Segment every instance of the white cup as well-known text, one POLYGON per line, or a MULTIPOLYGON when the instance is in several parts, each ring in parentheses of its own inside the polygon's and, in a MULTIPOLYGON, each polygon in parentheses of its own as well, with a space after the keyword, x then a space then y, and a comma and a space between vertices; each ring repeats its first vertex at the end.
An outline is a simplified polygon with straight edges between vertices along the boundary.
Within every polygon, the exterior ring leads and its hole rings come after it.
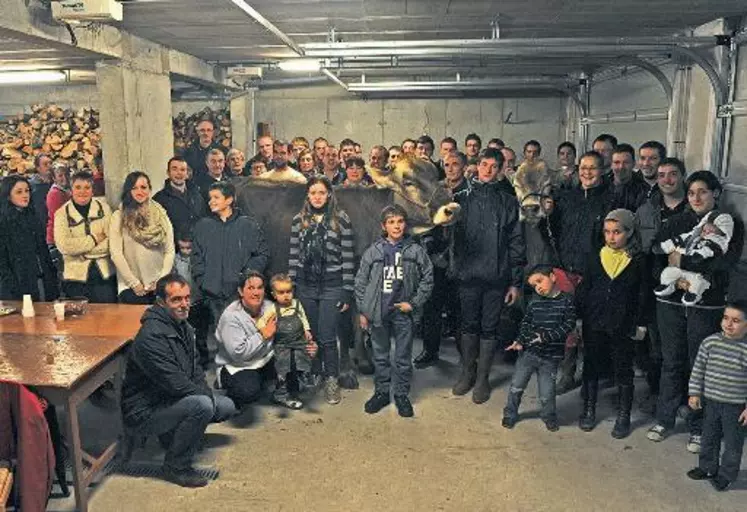
POLYGON ((64 321, 65 317, 65 303, 63 302, 55 302, 53 306, 54 308, 55 317, 57 321, 64 321))

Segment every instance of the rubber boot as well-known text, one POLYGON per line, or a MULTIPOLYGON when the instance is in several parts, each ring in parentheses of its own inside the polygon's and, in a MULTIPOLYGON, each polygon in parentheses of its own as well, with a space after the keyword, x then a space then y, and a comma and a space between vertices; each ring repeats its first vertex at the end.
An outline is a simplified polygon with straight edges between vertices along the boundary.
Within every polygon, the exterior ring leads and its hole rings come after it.
POLYGON ((461 337, 462 357, 461 368, 461 372, 458 380, 452 388, 452 394, 459 396, 466 394, 475 385, 476 373, 476 364, 479 348, 479 335, 463 333, 461 337))
POLYGON ((584 431, 589 431, 593 430, 596 424, 596 419, 595 414, 598 391, 598 381, 584 381, 582 385, 582 390, 584 398, 584 404, 583 411, 579 419, 579 428, 584 431))
POLYGON ((627 386, 618 386, 618 412, 616 421, 611 434, 612 437, 618 439, 622 439, 626 437, 630 434, 631 420, 630 419, 634 392, 634 388, 631 384, 627 386))
POLYGON ((477 365, 477 374, 475 386, 474 386, 472 399, 474 403, 479 404, 489 401, 491 390, 489 379, 495 348, 497 341, 494 339, 481 339, 480 344, 479 355, 477 365))

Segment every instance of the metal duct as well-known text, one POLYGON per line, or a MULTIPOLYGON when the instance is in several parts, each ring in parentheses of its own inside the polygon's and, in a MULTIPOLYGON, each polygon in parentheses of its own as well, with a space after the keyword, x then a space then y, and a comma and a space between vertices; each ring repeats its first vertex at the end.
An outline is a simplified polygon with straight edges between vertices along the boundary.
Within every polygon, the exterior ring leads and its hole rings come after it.
POLYGON ((288 88, 313 86, 330 84, 328 78, 324 76, 312 76, 308 77, 298 77, 269 80, 263 80, 256 84, 259 90, 279 89, 288 88))
POLYGON ((494 79, 472 80, 426 81, 397 81, 375 82, 358 82, 348 84, 349 90, 353 92, 370 92, 380 90, 436 90, 457 89, 461 90, 468 89, 486 89, 525 86, 541 86, 561 88, 570 86, 574 82, 569 79, 552 77, 532 76, 519 76, 515 77, 503 77, 494 79))
POLYGON ((622 123, 642 121, 668 121, 668 109, 646 109, 633 111, 607 113, 591 115, 581 119, 581 124, 595 124, 622 123))

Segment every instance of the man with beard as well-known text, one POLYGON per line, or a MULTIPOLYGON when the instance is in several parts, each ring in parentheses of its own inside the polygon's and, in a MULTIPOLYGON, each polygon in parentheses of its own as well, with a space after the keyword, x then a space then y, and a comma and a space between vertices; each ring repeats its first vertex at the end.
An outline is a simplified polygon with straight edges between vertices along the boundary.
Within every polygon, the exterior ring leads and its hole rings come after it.
POLYGON ((163 464, 163 474, 165 479, 183 487, 204 487, 209 482, 192 467, 192 460, 208 424, 226 420, 236 413, 235 404, 228 398, 214 394, 206 384, 204 372, 195 362, 195 342, 193 329, 187 322, 190 309, 191 289, 184 278, 173 273, 158 280, 156 287, 156 304, 143 314, 140 329, 131 346, 122 389, 121 407, 124 422, 129 435, 157 435, 166 452, 163 464))
POLYGON ((281 182, 289 182, 303 184, 307 182, 306 177, 301 173, 289 166, 290 150, 290 146, 286 141, 279 140, 275 142, 273 156, 274 169, 262 175, 261 178, 267 180, 281 182))

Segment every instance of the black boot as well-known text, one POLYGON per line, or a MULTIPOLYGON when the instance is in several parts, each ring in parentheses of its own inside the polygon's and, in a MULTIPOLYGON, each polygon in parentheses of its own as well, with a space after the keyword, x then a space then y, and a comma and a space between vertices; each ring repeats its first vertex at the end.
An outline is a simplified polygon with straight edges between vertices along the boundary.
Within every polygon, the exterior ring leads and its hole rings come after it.
POLYGON ((598 392, 598 381, 594 380, 595 381, 584 381, 582 385, 582 391, 584 398, 584 408, 582 414, 579 419, 579 428, 584 431, 590 431, 594 429, 596 422, 595 412, 598 392))
POLYGON ((616 421, 611 434, 612 437, 618 439, 622 439, 626 437, 630 434, 630 420, 633 398, 634 389, 633 385, 628 385, 626 386, 619 386, 618 405, 618 412, 616 421))
POLYGON ((472 399, 474 403, 479 404, 483 403, 489 400, 491 391, 489 379, 496 343, 496 339, 482 339, 480 342, 479 356, 477 364, 477 374, 475 386, 474 386, 472 399))
POLYGON ((453 394, 459 396, 466 394, 474 386, 476 377, 476 364, 479 348, 479 339, 477 335, 464 333, 461 337, 462 358, 461 367, 461 372, 458 380, 455 384, 452 389, 453 394))
POLYGON ((431 352, 424 348, 420 354, 414 358, 413 362, 415 369, 424 369, 437 364, 439 360, 439 356, 438 352, 431 352))

